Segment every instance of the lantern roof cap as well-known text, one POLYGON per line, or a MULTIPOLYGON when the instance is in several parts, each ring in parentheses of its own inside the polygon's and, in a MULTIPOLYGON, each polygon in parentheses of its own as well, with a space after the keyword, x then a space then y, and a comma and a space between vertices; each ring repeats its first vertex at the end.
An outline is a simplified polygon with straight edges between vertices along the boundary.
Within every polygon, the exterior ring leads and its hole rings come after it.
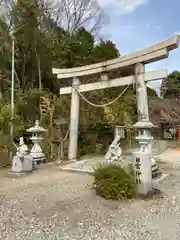
POLYGON ((25 130, 28 132, 35 133, 47 132, 45 131, 48 131, 39 125, 39 120, 37 120, 36 119, 35 124, 34 126, 29 128, 30 129, 25 130))
POLYGON ((150 119, 141 119, 141 120, 137 122, 137 123, 133 125, 134 128, 143 129, 150 129, 156 127, 148 120, 150 119))

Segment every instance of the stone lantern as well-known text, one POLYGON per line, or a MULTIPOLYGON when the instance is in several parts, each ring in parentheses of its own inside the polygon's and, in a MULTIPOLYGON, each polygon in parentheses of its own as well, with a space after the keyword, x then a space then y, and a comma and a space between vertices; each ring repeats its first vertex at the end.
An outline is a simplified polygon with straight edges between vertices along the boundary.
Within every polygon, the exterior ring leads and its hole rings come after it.
POLYGON ((139 143, 140 147, 140 149, 138 152, 134 152, 133 155, 133 165, 134 165, 136 181, 137 187, 139 194, 146 195, 147 193, 152 191, 152 180, 153 174, 157 175, 156 174, 158 171, 155 160, 152 157, 151 140, 152 142, 153 138, 151 135, 151 129, 156 126, 154 126, 148 119, 143 119, 139 121, 133 127, 137 129, 137 134, 136 139, 139 143))
POLYGON ((33 158, 33 163, 36 164, 44 163, 46 160, 44 153, 43 153, 41 148, 40 143, 44 138, 42 136, 43 133, 48 131, 39 125, 39 120, 36 120, 35 122, 35 126, 32 127, 26 130, 28 132, 32 134, 31 139, 34 145, 33 146, 31 150, 30 154, 33 158))

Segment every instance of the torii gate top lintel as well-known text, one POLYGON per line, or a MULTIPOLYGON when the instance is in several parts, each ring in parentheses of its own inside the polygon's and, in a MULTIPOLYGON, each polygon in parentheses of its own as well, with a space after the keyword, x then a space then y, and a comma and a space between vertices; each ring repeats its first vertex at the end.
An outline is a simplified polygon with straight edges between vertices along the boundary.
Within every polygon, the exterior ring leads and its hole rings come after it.
POLYGON ((154 45, 150 47, 144 49, 128 55, 119 57, 115 59, 95 64, 92 64, 84 66, 72 68, 65 69, 61 69, 53 68, 52 70, 53 74, 57 74, 57 78, 60 79, 71 78, 83 76, 100 73, 107 72, 116 69, 125 69, 125 68, 133 66, 138 63, 147 64, 158 61, 163 59, 168 58, 169 52, 177 48, 178 48, 179 44, 180 35, 176 34, 170 38, 154 45))

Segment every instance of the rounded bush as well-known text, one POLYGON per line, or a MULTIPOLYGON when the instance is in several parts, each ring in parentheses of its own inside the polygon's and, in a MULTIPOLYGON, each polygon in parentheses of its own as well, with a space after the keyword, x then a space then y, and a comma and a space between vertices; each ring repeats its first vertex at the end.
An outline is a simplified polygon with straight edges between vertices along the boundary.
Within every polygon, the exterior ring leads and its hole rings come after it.
POLYGON ((109 165, 104 165, 96 169, 94 173, 93 172, 94 180, 93 187, 95 190, 97 195, 109 200, 120 200, 129 199, 135 197, 136 193, 136 186, 134 182, 133 174, 129 174, 122 168, 118 165, 108 164, 109 165))

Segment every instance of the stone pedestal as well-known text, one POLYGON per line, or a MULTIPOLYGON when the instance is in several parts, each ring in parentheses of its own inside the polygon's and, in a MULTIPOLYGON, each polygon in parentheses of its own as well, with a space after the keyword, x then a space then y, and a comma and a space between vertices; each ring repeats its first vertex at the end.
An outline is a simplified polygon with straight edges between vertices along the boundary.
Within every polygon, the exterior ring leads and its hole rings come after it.
POLYGON ((12 166, 11 173, 28 173, 33 171, 33 159, 30 155, 26 155, 24 156, 14 156, 12 162, 12 166))
POLYGON ((17 173, 18 173, 22 172, 23 168, 23 161, 22 160, 23 158, 18 156, 14 156, 12 162, 12 172, 17 173))
POLYGON ((28 149, 24 141, 23 137, 20 138, 19 147, 18 147, 14 144, 17 150, 16 154, 17 155, 13 157, 12 164, 11 174, 15 173, 27 173, 32 171, 33 169, 33 158, 28 153, 28 149))
POLYGON ((23 172, 32 172, 33 168, 33 160, 32 156, 28 155, 25 155, 23 159, 23 169, 22 167, 23 172))
POLYGON ((152 178, 151 161, 151 157, 149 153, 147 152, 135 152, 132 154, 133 158, 133 164, 135 172, 135 182, 136 180, 138 194, 142 195, 146 195, 150 192, 152 191, 152 178))

